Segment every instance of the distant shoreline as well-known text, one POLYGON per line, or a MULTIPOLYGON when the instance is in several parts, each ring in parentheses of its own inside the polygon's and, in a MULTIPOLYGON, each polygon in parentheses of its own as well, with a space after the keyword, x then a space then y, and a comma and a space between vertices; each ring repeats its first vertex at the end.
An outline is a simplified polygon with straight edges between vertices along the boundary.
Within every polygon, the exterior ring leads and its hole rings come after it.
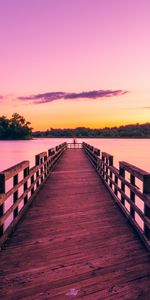
POLYGON ((100 137, 96 136, 98 137, 94 137, 88 136, 90 137, 86 137, 82 136, 84 137, 72 137, 74 138, 70 137, 33 137, 33 139, 44 138, 56 138, 61 139, 59 138, 64 139, 62 138, 67 139, 67 138, 70 139, 75 139, 73 138, 80 139, 90 139, 88 138, 93 139, 150 139, 150 137, 100 137))
POLYGON ((81 137, 55 137, 57 136, 50 137, 46 137, 43 136, 39 137, 33 137, 29 139, 0 139, 0 141, 29 141, 39 139, 54 139, 52 138, 59 139, 71 139, 73 140, 74 138, 79 139, 150 139, 150 137, 94 137, 88 136, 90 137, 83 137, 85 136, 81 137))
POLYGON ((149 139, 150 137, 150 123, 138 124, 139 123, 135 124, 131 124, 123 126, 117 127, 94 128, 83 127, 69 128, 63 128, 65 129, 57 128, 51 128, 44 131, 36 131, 32 132, 32 137, 49 138, 99 138, 112 139, 116 138, 120 139, 136 139, 134 138, 143 139, 149 139))
POLYGON ((0 141, 27 141, 35 139, 33 138, 23 138, 19 139, 0 139, 0 141))

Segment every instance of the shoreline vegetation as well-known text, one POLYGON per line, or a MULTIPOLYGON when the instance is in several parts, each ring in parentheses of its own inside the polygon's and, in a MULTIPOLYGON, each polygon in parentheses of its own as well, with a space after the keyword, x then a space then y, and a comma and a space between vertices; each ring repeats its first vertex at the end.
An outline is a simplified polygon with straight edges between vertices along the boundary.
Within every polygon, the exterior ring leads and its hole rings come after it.
POLYGON ((10 119, 5 116, 0 116, 0 140, 28 140, 34 138, 128 138, 128 139, 132 138, 136 138, 141 139, 145 138, 150 139, 150 123, 139 124, 139 123, 135 124, 131 124, 117 127, 111 127, 99 128, 97 129, 84 127, 70 128, 63 128, 65 129, 57 128, 51 128, 44 131, 32 131, 34 128, 30 127, 31 123, 25 120, 25 118, 17 113, 14 113, 10 119))
POLYGON ((59 129, 61 128, 56 129, 52 128, 45 131, 36 131, 32 133, 32 137, 35 138, 140 138, 138 139, 146 138, 150 138, 150 123, 138 124, 134 124, 117 127, 107 127, 98 129, 94 129, 85 127, 78 127, 73 129, 67 128, 69 129, 59 129))
POLYGON ((6 116, 1 116, 0 119, 0 140, 28 140, 32 138, 32 129, 30 126, 30 122, 26 121, 25 118, 17 113, 14 113, 11 118, 7 118, 6 116))

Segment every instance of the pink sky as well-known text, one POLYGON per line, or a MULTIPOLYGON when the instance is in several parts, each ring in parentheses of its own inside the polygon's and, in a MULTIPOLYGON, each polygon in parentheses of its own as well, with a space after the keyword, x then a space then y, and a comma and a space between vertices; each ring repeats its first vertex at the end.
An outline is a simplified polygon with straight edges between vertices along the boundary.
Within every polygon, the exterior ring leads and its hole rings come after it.
POLYGON ((69 127, 82 126, 99 127, 132 123, 138 123, 150 122, 150 86, 149 82, 150 72, 150 0, 144 0, 75 0, 0 0, 0 39, 1 43, 0 50, 0 115, 10 116, 14 111, 22 114, 31 122, 34 129, 46 129, 52 127, 69 127), (47 97, 45 102, 45 94, 62 92, 69 95, 67 99, 61 98, 51 102, 47 97), (88 96, 79 98, 82 92, 91 94, 92 91, 103 91, 105 96, 92 98, 88 96), (114 93, 108 98, 107 90, 115 91, 120 90, 129 92, 123 95, 114 93), (41 94, 40 105, 32 100, 41 94), (73 93, 78 94, 78 97, 69 97, 73 93))

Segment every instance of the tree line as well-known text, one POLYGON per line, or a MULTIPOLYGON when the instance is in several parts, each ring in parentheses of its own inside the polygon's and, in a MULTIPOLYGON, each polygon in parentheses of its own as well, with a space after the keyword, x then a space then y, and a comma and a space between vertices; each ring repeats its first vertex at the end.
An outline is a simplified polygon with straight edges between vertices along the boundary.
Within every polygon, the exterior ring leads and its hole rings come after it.
POLYGON ((30 126, 30 122, 26 121, 25 118, 17 113, 14 113, 11 118, 7 118, 6 116, 1 116, 0 119, 0 139, 3 140, 7 140, 11 139, 16 140, 24 139, 28 139, 32 138, 32 129, 30 126))
POLYGON ((33 137, 51 137, 56 138, 54 137, 63 138, 71 138, 75 137, 82 138, 89 138, 87 137, 94 138, 150 138, 150 123, 140 124, 136 123, 138 124, 134 124, 117 127, 108 127, 97 129, 93 129, 85 127, 78 127, 74 129, 70 129, 70 128, 66 129, 62 129, 58 128, 58 129, 51 128, 45 131, 39 131, 33 132, 33 137))
POLYGON ((44 131, 38 131, 32 132, 32 128, 30 126, 30 122, 26 121, 25 118, 17 113, 14 113, 10 119, 5 116, 0 116, 0 140, 7 140, 12 139, 16 140, 23 139, 28 139, 41 137, 60 138, 75 138, 73 137, 82 138, 138 138, 150 138, 150 123, 140 124, 134 124, 117 127, 107 127, 103 128, 95 129, 84 127, 78 127, 73 129, 69 128, 64 129, 58 128, 51 128, 44 131))

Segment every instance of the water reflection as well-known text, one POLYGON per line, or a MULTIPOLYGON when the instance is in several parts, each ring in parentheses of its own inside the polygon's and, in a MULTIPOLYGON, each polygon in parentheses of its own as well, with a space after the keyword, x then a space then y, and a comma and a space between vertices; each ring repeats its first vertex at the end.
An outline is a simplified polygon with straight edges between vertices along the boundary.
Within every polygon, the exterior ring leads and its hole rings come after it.
MULTIPOLYGON (((114 156, 114 165, 118 168, 118 161, 125 161, 129 163, 133 164, 149 172, 150 172, 150 161, 149 157, 150 145, 150 139, 77 139, 77 142, 85 141, 91 144, 96 147, 101 149, 101 151, 108 152, 114 156)), ((30 166, 33 166, 35 163, 35 155, 40 152, 45 151, 52 147, 56 146, 56 145, 65 141, 72 142, 72 139, 48 138, 39 139, 35 139, 27 141, 0 141, 0 171, 5 169, 24 160, 30 160, 30 166)))

